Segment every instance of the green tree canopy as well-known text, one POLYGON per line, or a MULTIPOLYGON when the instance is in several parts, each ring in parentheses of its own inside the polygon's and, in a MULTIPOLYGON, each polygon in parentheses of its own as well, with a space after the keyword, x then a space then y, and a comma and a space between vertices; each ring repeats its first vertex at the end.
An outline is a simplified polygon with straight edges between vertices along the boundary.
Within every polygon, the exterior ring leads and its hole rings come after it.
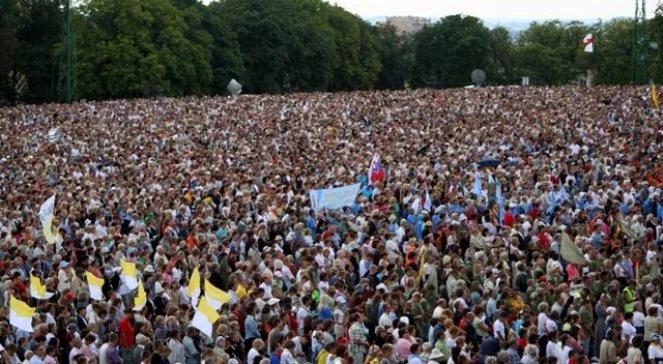
POLYGON ((105 98, 132 97, 156 95, 173 95, 204 94, 208 89, 212 76, 207 49, 212 42, 205 36, 198 36, 199 43, 195 43, 196 38, 187 25, 181 12, 168 0, 90 0, 81 10, 79 29, 86 29, 79 36, 78 58, 80 94, 87 98, 105 98))
MULTIPOLYGON (((169 96, 227 94, 226 85, 233 78, 239 81, 245 93, 267 93, 380 89, 400 89, 406 87, 461 87, 471 83, 470 74, 477 67, 486 71, 489 85, 516 84, 522 76, 529 76, 531 84, 556 85, 578 82, 589 69, 595 71, 595 82, 605 84, 628 84, 633 77, 634 23, 630 18, 592 24, 556 21, 534 22, 523 32, 513 33, 503 27, 487 28, 478 18, 461 15, 448 16, 413 34, 403 34, 387 24, 371 25, 342 8, 321 0, 226 0, 204 3, 198 0, 82 0, 74 7, 78 97, 90 99, 126 98, 164 95, 169 96), (594 53, 583 53, 582 39, 590 31, 594 36, 594 53)), ((62 28, 64 0, 8 0, 0 3, 0 104, 19 102, 48 102, 57 100, 59 64, 63 41, 62 28)), ((647 20, 648 38, 645 53, 649 62, 646 79, 663 82, 663 8, 659 8, 654 18, 647 20)))
POLYGON ((574 81, 586 71, 587 67, 591 67, 589 55, 583 54, 582 39, 592 29, 579 22, 573 22, 566 24, 559 21, 548 21, 541 23, 534 23, 518 37, 515 45, 518 71, 522 76, 529 76, 533 84, 542 84, 553 85, 569 83, 574 81))
POLYGON ((470 75, 473 70, 479 68, 485 68, 489 65, 490 43, 490 32, 477 17, 458 15, 452 15, 444 18, 430 27, 426 27, 415 35, 415 59, 413 67, 412 82, 415 87, 460 87, 470 83, 470 75))
POLYGON ((398 34, 397 29, 389 24, 384 24, 372 27, 372 32, 377 48, 382 68, 377 80, 376 85, 376 89, 400 89, 404 88, 408 75, 408 71, 411 66, 412 60, 410 46, 412 45, 407 36, 398 34))

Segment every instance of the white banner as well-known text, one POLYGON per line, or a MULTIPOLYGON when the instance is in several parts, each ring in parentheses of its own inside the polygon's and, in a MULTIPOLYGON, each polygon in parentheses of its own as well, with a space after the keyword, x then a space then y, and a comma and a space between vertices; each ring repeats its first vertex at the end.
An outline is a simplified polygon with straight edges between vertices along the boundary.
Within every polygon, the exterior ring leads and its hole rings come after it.
POLYGON ((351 185, 335 188, 316 190, 311 190, 310 193, 311 205, 313 209, 317 211, 325 208, 332 210, 350 206, 354 203, 356 197, 359 193, 361 185, 358 183, 351 185))

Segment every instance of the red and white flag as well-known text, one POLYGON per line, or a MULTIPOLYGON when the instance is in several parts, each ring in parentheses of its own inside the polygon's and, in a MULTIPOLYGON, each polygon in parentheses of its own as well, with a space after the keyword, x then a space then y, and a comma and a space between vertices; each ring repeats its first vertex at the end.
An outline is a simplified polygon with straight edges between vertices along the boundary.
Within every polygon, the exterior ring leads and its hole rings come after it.
POLYGON ((586 35, 583 40, 584 48, 584 52, 591 53, 593 53, 593 37, 591 33, 587 35, 586 35))
POLYGON ((385 173, 383 168, 381 164, 379 156, 375 153, 372 160, 370 165, 368 174, 369 180, 370 185, 374 184, 385 179, 385 173))

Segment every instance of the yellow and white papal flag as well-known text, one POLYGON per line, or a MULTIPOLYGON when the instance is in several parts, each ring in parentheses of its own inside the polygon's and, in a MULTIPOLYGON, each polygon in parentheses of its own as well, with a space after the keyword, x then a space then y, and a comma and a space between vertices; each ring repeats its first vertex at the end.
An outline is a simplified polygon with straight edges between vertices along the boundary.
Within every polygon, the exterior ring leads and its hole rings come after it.
POLYGON ((60 251, 62 238, 58 232, 54 233, 52 225, 54 217, 55 201, 56 195, 54 194, 41 205, 39 213, 39 219, 42 226, 43 234, 45 239, 48 244, 56 244, 56 251, 60 251))
POLYGON ((89 289, 90 298, 95 300, 102 301, 103 299, 103 293, 102 288, 104 284, 104 279, 96 277, 95 275, 91 273, 86 271, 86 277, 89 289))
POLYGON ((27 304, 17 299, 12 295, 10 298, 10 324, 15 327, 19 329, 28 332, 33 332, 32 321, 32 317, 36 310, 36 308, 32 308, 27 304))
POLYGON ((47 292, 46 286, 42 284, 40 278, 30 274, 30 287, 31 297, 42 300, 50 299, 54 294, 54 293, 47 292))
POLYGON ((194 315, 190 324, 190 326, 194 327, 209 337, 212 337, 213 326, 220 316, 216 310, 211 306, 206 297, 202 297, 199 302, 194 315))
POLYGON ((122 280, 129 290, 133 290, 138 287, 138 283, 136 267, 135 263, 129 262, 122 260, 121 263, 121 278, 122 280))
POLYGON ((222 305, 230 301, 230 297, 228 293, 214 286, 209 280, 205 279, 205 287, 204 285, 205 292, 205 296, 209 305, 216 309, 221 309, 222 305))
POLYGON ((139 311, 143 309, 147 301, 146 293, 144 289, 142 281, 138 281, 138 288, 136 297, 134 299, 134 305, 133 310, 135 311, 139 311))
POLYGON ((187 293, 191 300, 192 306, 196 306, 201 292, 200 281, 200 274, 197 266, 192 273, 187 287, 187 293))

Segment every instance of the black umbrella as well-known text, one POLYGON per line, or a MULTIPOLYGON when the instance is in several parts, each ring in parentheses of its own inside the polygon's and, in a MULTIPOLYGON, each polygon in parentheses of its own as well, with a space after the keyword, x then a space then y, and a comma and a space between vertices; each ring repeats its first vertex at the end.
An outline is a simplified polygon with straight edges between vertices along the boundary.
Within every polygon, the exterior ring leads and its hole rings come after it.
POLYGON ((479 168, 488 168, 490 167, 495 168, 501 163, 499 160, 495 159, 482 159, 478 164, 479 168))

